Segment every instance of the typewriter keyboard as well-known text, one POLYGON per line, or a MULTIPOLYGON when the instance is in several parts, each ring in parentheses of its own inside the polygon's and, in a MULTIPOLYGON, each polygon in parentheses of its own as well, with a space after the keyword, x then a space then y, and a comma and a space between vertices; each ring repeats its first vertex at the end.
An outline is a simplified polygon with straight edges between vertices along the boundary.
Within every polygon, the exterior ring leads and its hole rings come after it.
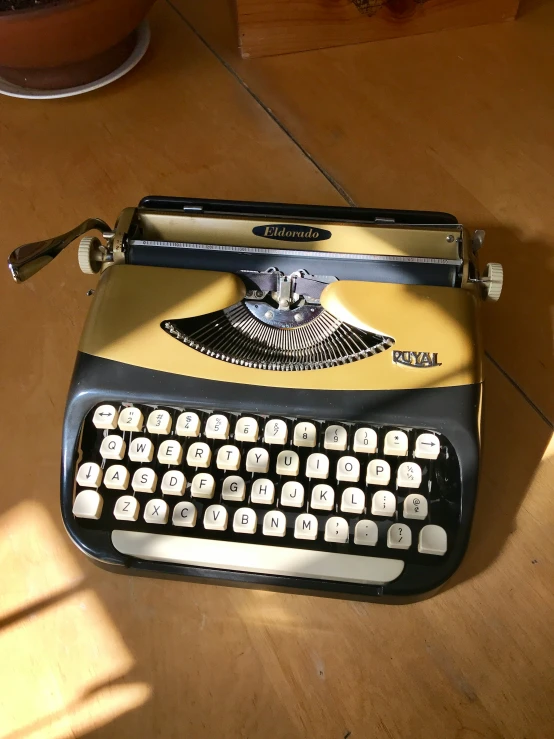
POLYGON ((84 420, 76 469, 73 514, 83 526, 110 531, 113 545, 120 553, 138 558, 226 570, 383 585, 399 577, 408 562, 432 565, 447 556, 460 519, 461 497, 459 466, 454 449, 444 436, 420 429, 222 412, 107 403, 95 407, 84 420))

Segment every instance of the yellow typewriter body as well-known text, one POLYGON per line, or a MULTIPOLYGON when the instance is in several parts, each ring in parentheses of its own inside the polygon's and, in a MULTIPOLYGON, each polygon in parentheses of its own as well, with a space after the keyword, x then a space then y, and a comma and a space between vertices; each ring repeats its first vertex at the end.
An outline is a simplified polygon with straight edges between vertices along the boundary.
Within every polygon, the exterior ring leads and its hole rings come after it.
POLYGON ((66 413, 62 457, 62 512, 69 534, 83 551, 113 570, 155 573, 391 602, 413 600, 437 589, 457 569, 467 545, 477 486, 482 373, 479 313, 482 299, 500 297, 501 266, 489 265, 481 275, 474 256, 483 239, 481 231, 472 236, 449 214, 209 201, 151 197, 122 212, 113 230, 96 218, 49 242, 21 247, 13 253, 9 264, 15 279, 26 279, 85 231, 97 227, 103 236, 82 238, 78 256, 83 271, 100 274, 80 345, 66 413))

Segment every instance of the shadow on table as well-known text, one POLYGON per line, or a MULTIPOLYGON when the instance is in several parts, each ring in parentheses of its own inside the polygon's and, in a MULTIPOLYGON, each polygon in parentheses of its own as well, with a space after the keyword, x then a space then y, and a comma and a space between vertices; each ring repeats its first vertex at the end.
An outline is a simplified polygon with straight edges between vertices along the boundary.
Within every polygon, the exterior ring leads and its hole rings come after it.
POLYGON ((474 577, 487 568, 499 557, 510 535, 515 531, 517 514, 540 464, 552 434, 552 429, 534 410, 496 367, 487 361, 485 365, 486 375, 484 392, 482 461, 480 483, 470 543, 465 557, 459 569, 443 589, 452 588, 474 577))
POLYGON ((488 357, 485 361, 484 398, 482 424, 482 460, 480 484, 470 545, 461 567, 445 587, 450 588, 476 575, 488 567, 500 554, 509 536, 516 529, 516 516, 541 461, 552 434, 552 423, 547 417, 551 404, 554 369, 553 365, 551 316, 552 306, 552 262, 550 246, 539 242, 527 242, 508 229, 492 227, 485 229, 487 233, 483 255, 487 260, 503 263, 505 276, 503 292, 499 303, 483 305, 482 320, 488 357), (521 326, 528 326, 525 336, 521 335, 521 326), (508 375, 519 381, 520 388, 508 375))

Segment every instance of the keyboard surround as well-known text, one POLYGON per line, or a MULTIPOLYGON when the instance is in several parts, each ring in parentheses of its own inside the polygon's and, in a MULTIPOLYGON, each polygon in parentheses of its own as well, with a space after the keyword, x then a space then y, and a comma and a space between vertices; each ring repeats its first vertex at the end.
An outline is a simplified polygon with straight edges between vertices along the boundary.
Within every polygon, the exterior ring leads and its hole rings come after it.
POLYGON ((461 484, 459 463, 453 446, 445 436, 427 428, 390 426, 377 424, 233 412, 184 407, 108 402, 96 404, 87 414, 82 424, 75 467, 75 476, 84 464, 95 464, 101 469, 102 479, 98 486, 75 483, 75 495, 87 489, 97 490, 102 499, 102 511, 97 519, 76 517, 76 522, 85 529, 129 531, 250 544, 391 559, 432 567, 442 565, 448 557, 459 526, 461 511, 461 484), (103 405, 114 407, 118 422, 124 409, 136 408, 143 417, 139 431, 95 427, 93 420, 103 405), (425 526, 437 526, 444 530, 448 544, 444 554, 422 553, 420 537, 425 526), (153 445, 152 462, 133 461, 129 457, 130 446, 137 437, 149 439, 153 445), (106 487, 106 472, 113 464, 126 468, 130 476, 125 491, 106 487), (122 496, 132 496, 138 503, 137 520, 122 520, 114 516, 115 505, 122 496), (196 524, 190 527, 173 524, 173 510, 185 500, 196 508, 196 524), (234 531, 233 524, 236 511, 245 508, 254 510, 257 520, 255 532, 234 531), (162 492, 161 487, 165 473, 181 472, 187 480, 182 496, 162 492), (326 510, 312 506, 313 489, 327 484, 336 492, 332 509, 326 510), (228 523, 224 530, 204 526, 204 517, 210 506, 222 506, 227 512, 228 523), (132 485, 135 474, 142 468, 151 469, 157 478, 153 492, 134 491, 132 485), (390 480, 386 485, 366 481, 367 467, 381 460, 390 466, 390 480), (234 476, 245 480, 244 500, 232 500, 223 498, 224 479, 234 476), (147 506, 159 498, 168 504, 167 523, 153 523, 144 519, 147 506), (252 449, 263 449, 270 458, 267 472, 246 471, 246 461, 252 449), (217 467, 218 452, 225 446, 238 448, 240 456, 239 470, 217 467), (207 467, 197 467, 187 462, 188 453, 193 444, 204 444, 211 450, 211 458, 207 467), (418 437, 440 442, 440 453, 436 460, 414 456, 418 437), (421 469, 421 483, 412 488, 398 485, 398 471, 402 464, 421 469), (123 459, 105 459, 99 451, 109 435, 123 439, 123 459), (306 470, 310 455, 321 455, 329 460, 328 477, 307 477, 306 470), (294 536, 298 516, 315 516, 317 527, 316 539, 294 536), (425 518, 406 517, 404 505, 407 497, 418 495, 428 503, 425 518), (326 540, 326 526, 331 518, 346 521, 347 541, 326 540), (170 465, 159 461, 158 452, 164 443, 182 446, 181 462, 170 465), (194 495, 193 479, 201 474, 213 476, 213 495, 207 498, 194 495), (262 503, 260 496, 252 498, 252 490, 260 479, 269 481, 275 490, 273 503, 262 503), (295 475, 277 474, 279 454, 298 458, 299 473, 295 475), (284 485, 291 482, 304 486, 303 506, 290 505, 291 497, 282 494, 284 485), (280 512, 276 518, 285 520, 284 535, 270 535, 263 519, 271 512, 280 512), (336 480, 339 465, 345 476, 345 457, 359 462, 361 478, 336 480), (199 421, 196 436, 182 436, 182 413, 196 414, 199 421), (361 544, 356 536, 356 527, 361 521, 365 529, 377 527, 376 544, 361 544), (368 453, 355 451, 354 444, 365 429, 375 450, 368 453), (401 442, 406 436, 408 455, 399 455, 391 452, 392 436, 396 431, 401 442), (244 434, 244 418, 254 419, 260 428, 256 442, 244 434), (406 526, 411 536, 411 544, 406 548, 398 548, 398 526, 406 526), (386 515, 378 515, 373 501, 391 497, 395 500, 392 508, 385 505, 386 515), (299 446, 298 424, 305 424, 312 446, 299 446), (219 415, 228 420, 228 426, 217 439, 213 415, 219 415), (265 438, 264 429, 269 420, 274 424, 276 439, 265 438), (357 490, 349 507, 343 496, 350 488, 357 490), (163 416, 158 430, 150 421, 152 413, 163 416), (334 427, 339 427, 336 434, 330 434, 334 427), (240 434, 235 438, 238 421, 240 434))

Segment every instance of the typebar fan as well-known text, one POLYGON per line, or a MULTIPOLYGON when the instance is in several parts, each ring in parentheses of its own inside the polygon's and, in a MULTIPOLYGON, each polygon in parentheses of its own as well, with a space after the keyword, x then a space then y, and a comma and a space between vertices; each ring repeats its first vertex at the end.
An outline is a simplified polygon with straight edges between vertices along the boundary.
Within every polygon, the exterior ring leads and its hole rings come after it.
MULTIPOLYGON (((305 274, 285 276, 275 270, 272 276, 274 290, 250 290, 245 299, 225 309, 198 316, 162 322, 161 327, 172 336, 190 347, 209 356, 234 364, 252 368, 280 371, 297 371, 322 369, 360 360, 390 348, 395 343, 392 338, 353 326, 336 318, 319 304, 319 296, 323 287, 334 278, 311 278, 305 274), (298 287, 304 288, 302 293, 295 292, 298 287)), ((250 287, 268 287, 267 274, 263 272, 265 280, 250 287)))

